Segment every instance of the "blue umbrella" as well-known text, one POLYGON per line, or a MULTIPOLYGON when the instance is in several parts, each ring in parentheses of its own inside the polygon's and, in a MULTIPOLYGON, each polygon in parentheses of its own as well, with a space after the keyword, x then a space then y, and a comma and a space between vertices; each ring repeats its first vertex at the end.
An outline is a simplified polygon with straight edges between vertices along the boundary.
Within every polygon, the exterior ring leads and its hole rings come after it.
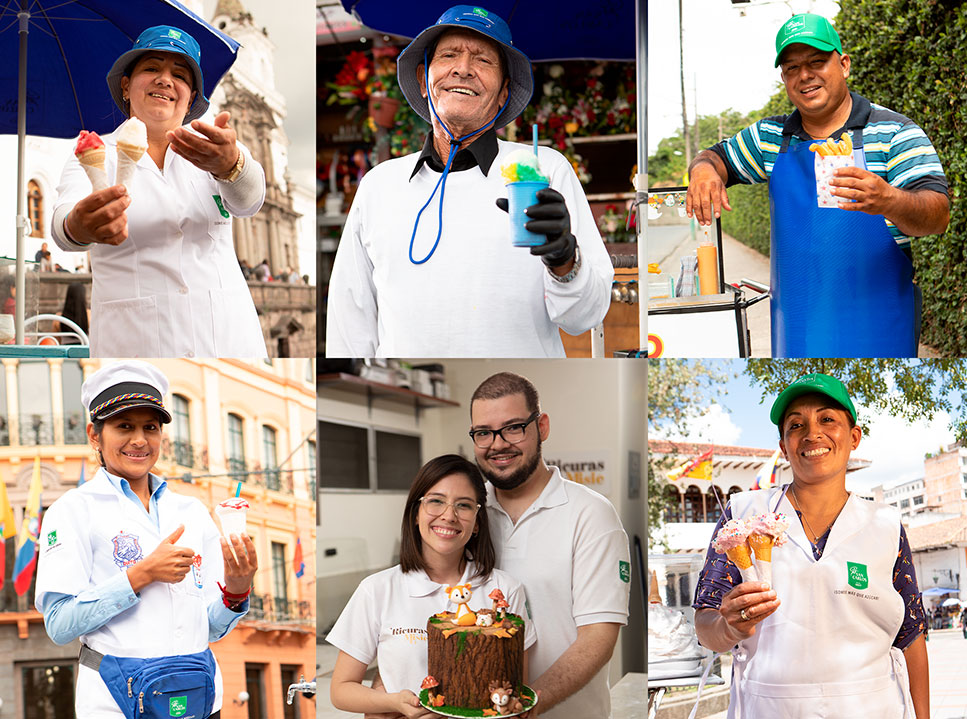
MULTIPOLYGON (((509 25, 516 46, 533 61, 580 59, 635 61, 637 74, 637 147, 636 206, 647 203, 647 0, 559 0, 540 2, 533 0, 484 0, 480 5, 504 19, 509 25)), ((389 0, 341 0, 343 7, 368 27, 381 32, 412 38, 434 23, 446 9, 455 5, 468 4, 467 0, 430 0, 416 4, 389 0)), ((646 219, 638 212, 638 267, 646 266, 646 219)), ((639 346, 646 349, 647 301, 639 302, 639 346)), ((603 351, 603 333, 592 330, 592 357, 603 351)))
MULTIPOLYGON (((516 46, 533 61, 544 61, 570 59, 635 60, 635 6, 631 0, 598 0, 594 2, 561 0, 551 3, 516 0, 485 0, 479 4, 504 19, 509 25, 516 46)), ((396 0, 341 0, 343 7, 358 17, 363 24, 381 32, 412 38, 434 23, 447 8, 460 4, 475 4, 462 0, 436 0, 418 3, 403 3, 396 0)))
POLYGON ((83 130, 109 133, 126 118, 112 101, 105 78, 116 57, 129 50, 142 30, 155 25, 172 25, 190 33, 199 43, 207 97, 234 62, 239 44, 173 0, 8 0, 0 9, 0 68, 10 68, 0 72, 0 134, 18 134, 18 155, 16 344, 23 344, 24 286, 24 238, 28 224, 24 214, 23 152, 26 134, 65 138, 73 137, 83 130))

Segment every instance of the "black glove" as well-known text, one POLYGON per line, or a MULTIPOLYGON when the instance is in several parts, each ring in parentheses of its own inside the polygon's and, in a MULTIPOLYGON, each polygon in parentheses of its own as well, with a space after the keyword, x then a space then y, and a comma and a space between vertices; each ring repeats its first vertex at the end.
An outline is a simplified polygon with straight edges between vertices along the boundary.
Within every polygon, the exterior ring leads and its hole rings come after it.
MULTIPOLYGON (((524 226, 529 232, 547 235, 547 240, 544 244, 530 248, 531 255, 540 256, 543 262, 550 268, 559 267, 566 264, 574 258, 577 245, 576 240, 570 230, 570 217, 563 196, 555 190, 547 188, 538 191, 537 195, 538 203, 527 208, 525 212, 530 219, 524 226)), ((496 204, 503 211, 508 211, 508 202, 506 198, 498 198, 496 204)))

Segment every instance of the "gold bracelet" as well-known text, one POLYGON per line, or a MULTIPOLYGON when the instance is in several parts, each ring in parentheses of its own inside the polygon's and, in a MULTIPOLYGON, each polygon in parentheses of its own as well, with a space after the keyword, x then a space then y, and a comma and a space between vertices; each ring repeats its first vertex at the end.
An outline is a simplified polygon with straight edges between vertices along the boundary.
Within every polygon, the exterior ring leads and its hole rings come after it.
POLYGON ((239 148, 239 155, 235 164, 227 176, 223 177, 214 176, 217 181, 228 183, 233 183, 241 173, 242 169, 244 166, 244 155, 239 148))

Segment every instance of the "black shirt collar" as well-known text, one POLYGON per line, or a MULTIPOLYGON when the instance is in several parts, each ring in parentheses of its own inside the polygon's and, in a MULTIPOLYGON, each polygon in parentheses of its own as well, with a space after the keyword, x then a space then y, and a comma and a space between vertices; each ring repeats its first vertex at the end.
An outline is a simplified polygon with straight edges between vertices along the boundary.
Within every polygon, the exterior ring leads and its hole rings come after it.
MULTIPOLYGON (((854 92, 850 92, 852 103, 850 114, 844 127, 830 136, 837 137, 841 131, 849 129, 863 129, 868 122, 871 111, 871 104, 866 98, 854 92)), ((808 141, 813 139, 803 130, 801 114, 797 109, 787 117, 783 126, 783 135, 793 135, 802 140, 808 141)))
MULTIPOLYGON (((459 172, 479 165, 482 175, 487 176, 492 164, 498 153, 498 144, 495 130, 491 128, 482 134, 467 147, 458 151, 455 156, 450 168, 450 172, 459 172)), ((433 136, 431 132, 427 137, 419 157, 411 174, 410 179, 414 177, 425 163, 435 172, 442 173, 445 167, 445 161, 441 160, 433 144, 433 136)))

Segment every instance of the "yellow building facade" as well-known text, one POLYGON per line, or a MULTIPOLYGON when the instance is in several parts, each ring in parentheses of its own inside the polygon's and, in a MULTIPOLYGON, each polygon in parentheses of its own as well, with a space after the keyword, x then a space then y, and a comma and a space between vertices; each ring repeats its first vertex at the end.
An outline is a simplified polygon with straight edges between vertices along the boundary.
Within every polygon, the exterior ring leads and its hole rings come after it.
MULTIPOLYGON (((170 379, 165 404, 174 418, 165 428, 161 457, 153 472, 165 478, 173 491, 199 498, 208 508, 233 495, 241 482, 241 495, 251 503, 247 528, 256 545, 260 567, 254 580, 249 613, 226 638, 212 645, 224 678, 223 719, 308 719, 316 714, 314 702, 297 694, 292 706, 285 702, 288 684, 315 676, 315 379, 313 359, 241 360, 160 360, 151 361, 170 379), (300 579, 293 564, 298 539, 306 569, 300 579)), ((78 483, 82 473, 89 480, 99 467, 86 439, 87 413, 79 401, 82 380, 111 360, 4 359, 0 384, 0 480, 5 483, 19 532, 36 458, 40 457, 44 509, 78 483)), ((73 715, 73 691, 79 642, 58 647, 46 636, 42 616, 33 609, 33 587, 22 597, 16 596, 12 583, 15 538, 6 540, 5 582, 0 590, 0 701, 16 708, 13 716, 43 719, 73 715)))

